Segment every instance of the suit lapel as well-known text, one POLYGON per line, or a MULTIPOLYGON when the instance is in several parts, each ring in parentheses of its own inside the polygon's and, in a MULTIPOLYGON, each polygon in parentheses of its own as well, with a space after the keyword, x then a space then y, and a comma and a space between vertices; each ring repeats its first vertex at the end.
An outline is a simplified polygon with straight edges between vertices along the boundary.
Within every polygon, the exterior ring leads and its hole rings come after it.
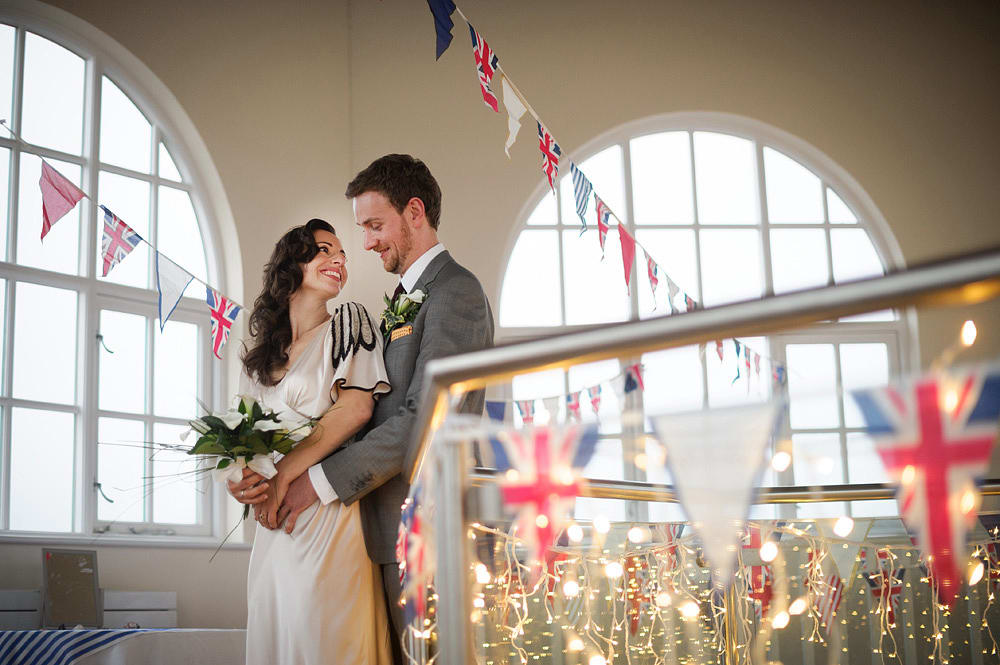
POLYGON ((420 290, 427 294, 433 282, 437 277, 443 267, 453 260, 449 252, 445 250, 435 257, 431 261, 420 276, 414 286, 414 290, 420 290))

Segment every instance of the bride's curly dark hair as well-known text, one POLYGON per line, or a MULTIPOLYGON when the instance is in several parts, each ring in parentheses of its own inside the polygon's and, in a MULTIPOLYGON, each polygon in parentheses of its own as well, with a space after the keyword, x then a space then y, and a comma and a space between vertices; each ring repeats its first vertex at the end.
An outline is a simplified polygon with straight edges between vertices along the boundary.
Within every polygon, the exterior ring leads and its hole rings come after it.
POLYGON ((241 359, 248 376, 263 385, 272 386, 278 382, 273 378, 274 372, 287 364, 288 358, 287 350, 292 340, 292 329, 289 314, 290 297, 302 283, 303 276, 300 264, 307 263, 315 257, 319 250, 314 238, 314 231, 323 230, 336 235, 335 229, 325 220, 313 218, 303 225, 292 228, 278 240, 263 273, 263 288, 255 301, 249 320, 249 331, 253 341, 253 347, 248 349, 245 343, 241 359))

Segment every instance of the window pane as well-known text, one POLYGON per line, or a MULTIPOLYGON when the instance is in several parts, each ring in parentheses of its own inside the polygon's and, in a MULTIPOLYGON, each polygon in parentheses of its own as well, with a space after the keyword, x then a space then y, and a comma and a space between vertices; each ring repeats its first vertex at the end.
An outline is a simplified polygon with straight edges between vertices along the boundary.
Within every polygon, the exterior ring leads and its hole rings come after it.
POLYGON ((760 251, 760 236, 758 230, 703 230, 700 234, 700 249, 702 265, 703 305, 710 306, 759 298, 763 293, 760 251))
POLYGON ((887 385, 889 377, 888 346, 883 343, 852 343, 840 345, 841 372, 843 387, 843 402, 846 427, 865 427, 865 421, 849 392, 859 389, 887 385))
POLYGON ((788 344, 786 350, 788 387, 790 398, 790 424, 793 429, 839 427, 839 417, 837 399, 834 348, 832 344, 788 344))
POLYGON ((729 135, 705 132, 695 132, 694 136, 697 194, 699 220, 701 224, 755 224, 759 222, 759 209, 757 201, 757 183, 753 145, 751 141, 729 135))
MULTIPOLYGON (((594 189, 615 214, 625 219, 628 214, 625 201, 624 186, 623 159, 621 146, 613 145, 585 160, 578 165, 593 185, 594 189)), ((572 182, 568 165, 564 179, 567 184, 568 196, 564 196, 562 213, 564 223, 568 225, 579 225, 579 219, 575 211, 575 203, 572 193, 572 182)), ((595 204, 592 197, 588 210, 588 224, 596 229, 596 215, 593 211, 595 204)))
MULTIPOLYGON (((848 459, 848 480, 852 483, 883 483, 889 481, 880 458, 871 439, 865 433, 847 433, 846 440, 848 459)), ((854 517, 865 517, 894 516, 899 514, 898 503, 894 500, 879 500, 875 501, 857 501, 851 502, 851 512, 854 517)))
MULTIPOLYGON (((3 344, 0 344, 0 376, 5 376, 6 369, 2 362, 4 346, 9 340, 8 332, 5 328, 6 316, 6 288, 7 284, 6 280, 0 279, 0 337, 3 341, 3 344)), ((4 394, 4 382, 0 382, 0 395, 4 394)), ((1 437, 3 432, 0 432, 1 437)))
MULTIPOLYGON (((793 448, 793 462, 794 484, 811 486, 844 483, 844 478, 838 434, 796 434, 792 436, 793 448)), ((836 517, 847 514, 847 507, 842 501, 829 503, 798 504, 798 516, 814 518, 821 517, 836 517)))
POLYGON ((646 413, 653 416, 671 412, 680 412, 701 409, 703 401, 703 387, 702 368, 698 346, 687 346, 644 354, 641 359, 644 366, 644 383, 643 400, 646 413))
POLYGON ((145 404, 146 317, 114 311, 102 310, 100 316, 100 332, 107 350, 99 346, 100 367, 99 384, 99 409, 143 413, 145 404))
POLYGON ((634 282, 638 290, 640 318, 669 314, 671 310, 668 301, 669 295, 666 277, 669 276, 681 290, 674 304, 679 311, 685 311, 683 300, 683 292, 687 293, 696 300, 700 301, 697 274, 697 254, 695 250, 695 231, 685 229, 669 230, 651 229, 639 229, 636 234, 638 243, 649 250, 652 254, 653 260, 657 262, 659 283, 657 288, 655 309, 648 278, 645 254, 637 248, 638 271, 634 282))
POLYGON ((561 324, 560 285, 558 270, 558 230, 527 230, 521 232, 513 250, 505 273, 500 302, 500 326, 553 326, 561 324))
POLYGON ((28 142, 73 154, 81 154, 82 146, 85 63, 83 59, 66 49, 31 32, 26 33, 21 137, 28 142))
MULTIPOLYGON (((554 424, 560 420, 559 412, 564 410, 564 398, 559 399, 560 404, 556 408, 556 414, 548 413, 547 406, 542 403, 542 398, 557 396, 564 394, 563 371, 557 369, 531 373, 512 377, 512 394, 514 400, 533 400, 535 409, 534 424, 541 425, 550 423, 554 424)), ((513 410, 514 424, 521 428, 524 424, 517 405, 515 403, 513 410)))
MULTIPOLYGON (((81 217, 81 209, 89 203, 86 199, 82 200, 68 213, 54 224, 44 240, 44 247, 40 237, 42 222, 42 200, 38 183, 41 172, 41 161, 37 156, 21 152, 17 232, 17 262, 23 265, 70 274, 79 274, 79 244, 81 217)), ((77 186, 81 186, 81 170, 79 166, 47 158, 49 164, 77 186)))
MULTIPOLYGON (((139 180, 103 171, 99 175, 99 190, 100 200, 117 216, 126 223, 145 239, 149 239, 149 208, 150 184, 139 180)), ((112 282, 142 288, 149 286, 149 248, 145 243, 141 243, 129 253, 125 260, 113 267, 107 278, 101 278, 103 267, 101 240, 103 233, 103 211, 98 210, 96 224, 98 261, 96 273, 99 279, 106 279, 112 282)))
POLYGON ((834 280, 838 283, 866 278, 884 274, 882 263, 866 231, 859 229, 832 229, 831 238, 834 280))
POLYGON ((829 274, 825 231, 821 229, 781 229, 770 231, 771 247, 771 260, 774 294, 827 285, 829 274))
POLYGON ((4 24, 0 24, 0 117, 8 119, 8 126, 11 126, 14 70, 14 55, 16 31, 14 27, 4 24))
POLYGON ((8 260, 7 253, 7 238, 9 198, 10 150, 6 148, 0 148, 0 260, 4 261, 8 260))
POLYGON ((195 324, 169 320, 161 334, 159 330, 159 321, 156 321, 156 331, 154 335, 154 414, 161 416, 184 418, 195 418, 198 414, 198 366, 199 362, 198 343, 198 330, 195 324))
POLYGON ((547 192, 543 197, 529 217, 527 221, 527 225, 556 225, 558 222, 556 206, 556 198, 547 192))
MULTIPOLYGON (((605 246, 605 256, 602 261, 597 233, 588 233, 581 237, 575 230, 563 231, 563 249, 566 319, 568 325, 623 321, 628 318, 629 302, 625 286, 619 235, 616 227, 612 227, 607 234, 605 246)), ((546 260, 553 261, 556 256, 548 256, 546 260)), ((533 279, 539 279, 536 269, 533 279)))
POLYGON ((98 494, 98 519, 104 521, 138 522, 143 520, 143 516, 146 475, 144 460, 146 452, 143 446, 145 440, 144 425, 141 421, 107 418, 100 418, 98 437, 98 477, 103 493, 115 503, 110 503, 98 494))
MULTIPOLYGON (((157 224, 158 250, 197 278, 207 280, 207 274, 204 249, 196 216, 189 195, 184 191, 162 186, 159 189, 159 199, 157 224)), ((200 284, 192 282, 187 291, 187 295, 200 298, 204 298, 204 290, 200 284)))
POLYGON ((145 173, 150 172, 151 162, 151 125, 131 100, 108 77, 102 77, 100 144, 100 161, 145 173))
MULTIPOLYGON (((157 451, 153 459, 153 521, 160 523, 183 524, 195 524, 198 520, 198 500, 201 492, 198 479, 202 474, 198 469, 198 461, 184 452, 166 451, 157 451)), ((154 442, 174 444, 178 442, 180 434, 187 430, 186 426, 157 423, 154 426, 154 442)))
POLYGON ((601 386, 599 409, 598 414, 594 414, 590 397, 586 392, 580 394, 581 408, 581 421, 585 423, 597 422, 601 434, 616 434, 621 432, 621 416, 622 406, 615 391, 611 389, 608 382, 622 373, 619 360, 611 359, 571 367, 568 374, 569 390, 573 392, 580 390, 585 391, 592 387, 601 386))
POLYGON ((774 223, 823 223, 822 190, 819 178, 796 161, 781 153, 765 146, 763 152, 765 171, 765 181, 769 222, 774 223))
POLYGON ((771 377, 764 369, 758 376, 753 359, 752 353, 766 354, 767 344, 765 338, 758 337, 740 338, 741 346, 740 353, 737 358, 735 345, 732 339, 723 340, 723 358, 720 362, 714 343, 710 343, 706 348, 709 405, 714 408, 766 401, 770 394, 771 377), (746 345, 751 349, 751 371, 746 370, 746 345))
POLYGON ((693 224, 693 193, 691 175, 689 136, 687 132, 666 132, 634 138, 630 142, 630 149, 634 211, 633 219, 636 224, 693 224))
POLYGON ((68 413, 21 408, 14 408, 12 412, 11 451, 10 526, 14 530, 68 532, 73 529, 74 449, 74 415, 68 413))
POLYGON ((180 182, 182 179, 178 169, 170 153, 162 142, 159 145, 159 173, 160 177, 180 182))
POLYGON ((624 463, 622 443, 620 439, 600 439, 597 444, 594 454, 583 470, 583 477, 588 478, 618 480, 624 480, 624 463))
POLYGON ((13 396, 17 398, 67 404, 74 403, 76 367, 77 328, 77 293, 69 290, 48 287, 19 281, 15 288, 13 396), (43 363, 46 371, 39 371, 43 363))
POLYGON ((857 223, 857 218, 839 196, 831 189, 828 188, 826 190, 829 221, 832 223, 843 223, 850 224, 857 223))

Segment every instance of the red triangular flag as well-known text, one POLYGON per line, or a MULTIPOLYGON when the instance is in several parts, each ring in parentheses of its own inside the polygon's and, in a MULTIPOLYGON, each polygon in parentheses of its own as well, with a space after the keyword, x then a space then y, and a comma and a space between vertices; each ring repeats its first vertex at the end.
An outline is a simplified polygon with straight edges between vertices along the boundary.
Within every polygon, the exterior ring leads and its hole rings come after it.
POLYGON ((43 205, 43 221, 40 239, 43 239, 55 223, 74 208, 77 203, 85 196, 84 192, 42 160, 42 172, 39 182, 43 205))
POLYGON ((619 223, 618 227, 620 238, 622 256, 625 280, 627 291, 629 290, 630 278, 635 255, 635 241, 625 228, 623 224, 619 223))

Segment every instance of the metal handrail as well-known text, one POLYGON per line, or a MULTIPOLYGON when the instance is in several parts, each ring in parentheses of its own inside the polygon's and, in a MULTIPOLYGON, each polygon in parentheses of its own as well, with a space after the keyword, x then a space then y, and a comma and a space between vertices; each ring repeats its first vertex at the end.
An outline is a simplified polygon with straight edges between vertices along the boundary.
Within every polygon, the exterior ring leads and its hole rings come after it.
POLYGON ((764 298, 672 316, 602 326, 434 360, 427 364, 424 395, 419 409, 404 467, 412 484, 430 447, 431 433, 443 423, 449 409, 449 395, 460 395, 521 373, 543 370, 709 341, 720 338, 760 335, 802 326, 824 320, 895 307, 926 305, 973 304, 1000 296, 1000 247, 920 265, 875 278, 764 298))

